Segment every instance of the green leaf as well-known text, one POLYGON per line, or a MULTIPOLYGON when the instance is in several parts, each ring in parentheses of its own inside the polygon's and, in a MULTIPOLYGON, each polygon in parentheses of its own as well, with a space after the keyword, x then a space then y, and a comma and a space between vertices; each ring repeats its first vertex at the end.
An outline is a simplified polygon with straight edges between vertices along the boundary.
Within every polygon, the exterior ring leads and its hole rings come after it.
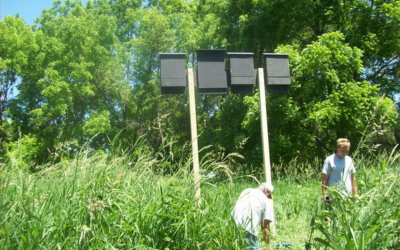
POLYGON ((322 244, 326 247, 332 248, 332 245, 327 241, 320 238, 314 238, 314 240, 322 244))
POLYGON ((384 158, 382 164, 381 169, 383 174, 385 172, 386 166, 386 158, 384 158))

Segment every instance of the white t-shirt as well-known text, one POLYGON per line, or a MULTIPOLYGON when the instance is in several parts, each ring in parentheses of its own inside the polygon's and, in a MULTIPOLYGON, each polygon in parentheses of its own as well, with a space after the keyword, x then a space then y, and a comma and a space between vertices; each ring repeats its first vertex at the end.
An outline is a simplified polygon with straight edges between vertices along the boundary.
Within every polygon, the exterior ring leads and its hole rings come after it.
POLYGON ((328 157, 327 157, 324 163, 323 168, 323 173, 329 175, 328 186, 338 185, 346 188, 341 191, 342 197, 352 192, 352 188, 351 177, 352 174, 356 173, 356 171, 352 160, 350 156, 345 156, 345 158, 339 158, 334 154, 328 157))
POLYGON ((240 195, 238 200, 234 208, 231 213, 237 226, 241 225, 240 226, 253 235, 257 236, 259 232, 259 228, 263 219, 266 219, 272 222, 274 217, 274 213, 272 203, 260 189, 247 188, 240 195))

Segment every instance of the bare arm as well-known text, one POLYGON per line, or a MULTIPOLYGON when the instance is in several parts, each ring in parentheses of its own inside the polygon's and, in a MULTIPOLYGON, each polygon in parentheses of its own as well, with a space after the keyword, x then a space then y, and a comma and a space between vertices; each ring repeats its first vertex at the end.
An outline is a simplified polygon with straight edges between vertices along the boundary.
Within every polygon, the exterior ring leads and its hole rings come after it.
POLYGON ((323 173, 322 176, 322 183, 321 183, 323 198, 325 202, 326 192, 326 188, 328 185, 329 175, 323 173))
POLYGON ((360 198, 358 194, 357 186, 356 181, 355 175, 353 173, 351 176, 352 190, 353 196, 357 198, 360 198))
POLYGON ((268 244, 270 243, 270 238, 269 234, 270 230, 270 221, 266 219, 264 219, 262 224, 261 227, 262 225, 263 236, 265 243, 268 244))

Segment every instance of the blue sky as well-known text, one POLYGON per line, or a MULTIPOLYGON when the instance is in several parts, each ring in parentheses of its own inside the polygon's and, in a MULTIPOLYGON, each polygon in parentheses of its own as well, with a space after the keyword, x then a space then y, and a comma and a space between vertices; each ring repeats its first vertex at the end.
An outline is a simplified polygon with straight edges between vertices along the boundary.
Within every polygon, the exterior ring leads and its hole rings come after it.
MULTIPOLYGON (((40 16, 43 9, 52 7, 53 0, 0 0, 0 15, 2 20, 9 15, 14 15, 18 13, 20 17, 24 19, 27 25, 34 25, 34 19, 40 16)), ((84 0, 83 3, 87 2, 84 0)))

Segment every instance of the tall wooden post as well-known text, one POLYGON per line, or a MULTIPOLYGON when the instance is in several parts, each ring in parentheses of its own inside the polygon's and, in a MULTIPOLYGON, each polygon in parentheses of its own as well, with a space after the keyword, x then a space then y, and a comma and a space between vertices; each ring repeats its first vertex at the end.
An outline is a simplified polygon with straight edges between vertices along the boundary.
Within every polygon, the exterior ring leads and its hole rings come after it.
MULTIPOLYGON (((264 72, 263 68, 258 68, 258 73, 259 95, 260 103, 261 129, 262 135, 263 157, 263 161, 265 169, 265 178, 266 182, 272 184, 271 173, 270 157, 269 150, 268 125, 267 120, 267 111, 265 97, 265 89, 264 72)), ((276 221, 273 221, 270 226, 272 234, 276 235, 276 221)), ((273 208, 273 200, 271 200, 272 206, 273 208)))
POLYGON ((199 166, 199 162, 197 134, 196 108, 195 95, 194 77, 193 68, 189 68, 188 71, 188 89, 189 93, 190 111, 191 136, 192 140, 193 167, 194 175, 194 182, 196 191, 195 196, 195 198, 200 206, 201 200, 200 201, 201 196, 200 181, 199 166))
POLYGON ((264 72, 263 68, 259 68, 258 71, 259 96, 260 101, 261 129, 262 135, 263 157, 263 161, 265 169, 265 178, 266 182, 272 184, 271 179, 271 168, 270 164, 269 145, 268 133, 267 114, 266 104, 265 97, 265 91, 264 72))

